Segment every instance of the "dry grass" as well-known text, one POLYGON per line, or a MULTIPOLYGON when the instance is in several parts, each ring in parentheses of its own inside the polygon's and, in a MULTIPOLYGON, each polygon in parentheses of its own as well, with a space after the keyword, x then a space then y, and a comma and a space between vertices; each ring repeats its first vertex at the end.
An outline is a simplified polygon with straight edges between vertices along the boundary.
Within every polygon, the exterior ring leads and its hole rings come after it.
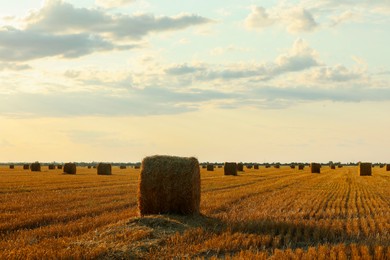
POLYGON ((139 171, 132 168, 124 171, 115 166, 111 177, 96 175, 96 170, 80 167, 72 178, 61 174, 62 170, 45 170, 32 174, 17 165, 14 170, 0 166, 0 259, 155 259, 208 258, 259 259, 390 259, 390 177, 386 169, 377 167, 373 169, 373 176, 366 178, 359 177, 356 167, 345 167, 332 170, 325 166, 319 175, 310 173, 310 168, 298 171, 286 167, 251 170, 237 176, 224 176, 221 168, 211 172, 201 170, 202 199, 201 204, 201 216, 191 217, 168 215, 156 215, 144 218, 137 217, 137 190, 139 171))

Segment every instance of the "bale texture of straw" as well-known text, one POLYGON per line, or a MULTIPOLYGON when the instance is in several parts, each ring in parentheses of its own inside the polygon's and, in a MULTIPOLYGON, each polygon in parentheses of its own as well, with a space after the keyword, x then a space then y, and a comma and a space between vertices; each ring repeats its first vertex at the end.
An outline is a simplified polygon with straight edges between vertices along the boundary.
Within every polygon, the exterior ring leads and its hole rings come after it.
POLYGON ((243 163, 238 163, 237 166, 237 171, 242 171, 243 172, 244 171, 244 167, 243 163))
POLYGON ((107 163, 99 163, 97 166, 97 174, 100 175, 111 175, 112 173, 112 169, 111 164, 107 163))
POLYGON ((311 172, 312 173, 320 173, 321 165, 322 164, 316 163, 312 163, 310 164, 311 172))
POLYGON ((232 175, 237 176, 237 163, 233 162, 225 162, 224 167, 224 175, 232 175))
POLYGON ((77 169, 76 168, 76 164, 74 163, 65 163, 63 168, 63 172, 66 174, 76 174, 77 169))
POLYGON ((372 174, 372 164, 370 163, 366 163, 368 162, 364 163, 360 162, 358 165, 358 174, 361 176, 371 176, 372 174))
POLYGON ((30 166, 31 171, 41 171, 41 166, 39 162, 34 162, 36 163, 32 163, 30 166))
POLYGON ((171 214, 194 215, 199 214, 200 202, 200 194, 201 190, 200 183, 200 169, 198 159, 190 157, 165 156, 157 155, 144 158, 142 162, 138 192, 138 203, 139 211, 141 216, 151 214, 171 214))

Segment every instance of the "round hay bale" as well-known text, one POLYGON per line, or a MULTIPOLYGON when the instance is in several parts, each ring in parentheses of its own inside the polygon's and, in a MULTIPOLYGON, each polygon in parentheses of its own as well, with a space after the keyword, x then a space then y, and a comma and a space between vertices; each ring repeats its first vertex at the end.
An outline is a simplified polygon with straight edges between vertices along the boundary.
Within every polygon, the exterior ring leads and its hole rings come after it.
POLYGON ((251 164, 247 164, 246 167, 248 169, 252 169, 253 167, 253 165, 251 164))
POLYGON ((290 167, 291 169, 295 169, 296 165, 295 164, 291 164, 290 167))
POLYGON ((371 176, 372 174, 372 164, 370 163, 366 163, 368 162, 364 163, 360 162, 358 165, 358 174, 361 176, 371 176))
POLYGON ((304 170, 305 165, 303 164, 298 164, 298 170, 304 170))
POLYGON ((259 165, 258 164, 254 164, 254 169, 258 169, 257 170, 259 169, 259 165))
POLYGON ((218 168, 222 168, 222 165, 218 165, 218 168))
POLYGON ((35 172, 36 171, 41 171, 41 166, 39 162, 34 162, 36 163, 32 163, 30 166, 31 171, 35 172))
POLYGON ((57 169, 61 169, 59 170, 63 169, 63 165, 57 165, 57 169))
POLYGON ((390 171, 390 164, 386 164, 386 171, 390 171))
POLYGON ((279 169, 280 168, 280 164, 276 164, 275 163, 274 168, 279 169))
POLYGON ((232 175, 237 176, 237 172, 238 168, 237 163, 233 162, 225 162, 224 165, 224 175, 232 175))
POLYGON ((310 164, 311 172, 312 173, 320 173, 321 165, 322 164, 316 163, 312 163, 310 164))
POLYGON ((24 164, 23 167, 24 170, 26 170, 30 169, 30 165, 28 164, 24 164))
POLYGON ((336 167, 333 163, 331 166, 330 164, 330 169, 336 169, 336 167))
POLYGON ((212 164, 207 164, 207 171, 214 171, 214 165, 212 164))
POLYGON ((48 164, 48 169, 50 170, 54 170, 56 168, 54 164, 50 164, 49 166, 48 164))
POLYGON ((105 163, 99 163, 97 166, 97 174, 100 175, 111 175, 112 173, 112 169, 111 164, 105 163))
POLYGON ((171 214, 194 215, 199 214, 201 189, 200 184, 200 167, 197 159, 192 157, 188 158, 172 156, 163 156, 157 155, 143 158, 138 193, 138 207, 141 216, 151 214, 171 214))
POLYGON ((340 164, 339 163, 338 168, 342 168, 344 166, 340 164))
POLYGON ((63 168, 63 172, 66 174, 76 174, 76 168, 77 168, 75 163, 65 163, 63 168))
POLYGON ((88 165, 87 168, 90 169, 93 167, 90 165, 88 165))
POLYGON ((244 167, 243 163, 238 163, 237 166, 237 171, 239 171, 243 172, 244 171, 244 167))
POLYGON ((10 166, 9 164, 9 169, 14 169, 15 167, 15 165, 11 164, 10 166))
POLYGON ((272 166, 269 164, 265 164, 265 168, 270 168, 272 166))
POLYGON ((120 167, 118 168, 122 169, 126 169, 126 166, 124 165, 120 165, 120 167))
POLYGON ((140 169, 141 167, 141 165, 136 165, 135 164, 134 169, 140 169))

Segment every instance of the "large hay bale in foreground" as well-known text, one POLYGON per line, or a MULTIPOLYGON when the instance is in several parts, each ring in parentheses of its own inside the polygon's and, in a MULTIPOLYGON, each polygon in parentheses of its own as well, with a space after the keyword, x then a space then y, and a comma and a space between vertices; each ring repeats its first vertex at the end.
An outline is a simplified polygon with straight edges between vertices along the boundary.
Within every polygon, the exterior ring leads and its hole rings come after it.
POLYGON ((298 164, 298 170, 304 170, 305 165, 303 164, 298 164))
POLYGON ((9 164, 9 169, 14 169, 15 167, 15 165, 11 164, 10 166, 9 164))
POLYGON ((32 163, 30 166, 31 171, 35 172, 36 171, 41 171, 41 166, 39 162, 34 162, 36 163, 32 163))
POLYGON ((200 169, 198 160, 192 157, 188 158, 184 157, 168 156, 161 156, 157 155, 155 156, 147 157, 143 159, 138 192, 138 205, 141 216, 149 214, 179 214, 188 215, 199 214, 201 186, 200 185, 200 169))
POLYGON ((224 165, 224 175, 232 175, 237 176, 237 163, 233 162, 225 162, 224 165))
POLYGON ((358 172, 360 176, 371 176, 372 174, 372 164, 370 163, 364 163, 360 162, 358 166, 358 172))
POLYGON ((320 173, 321 165, 322 164, 316 163, 312 163, 310 164, 311 172, 312 173, 320 173))
POLYGON ((244 167, 243 163, 238 163, 237 166, 237 171, 244 171, 244 167))
POLYGON ((207 171, 214 171, 214 165, 212 164, 207 164, 207 171))
POLYGON ((111 164, 105 163, 99 163, 97 166, 97 174, 100 175, 111 175, 112 173, 112 169, 111 164))
POLYGON ((48 164, 48 169, 50 170, 54 170, 56 168, 54 164, 50 164, 49 166, 48 164))
POLYGON ((390 171, 390 164, 386 164, 386 171, 390 171))
POLYGON ((24 170, 26 170, 30 169, 30 165, 28 164, 24 164, 23 167, 24 170))
POLYGON ((65 163, 63 168, 63 172, 66 174, 76 174, 76 168, 77 168, 75 163, 65 163))

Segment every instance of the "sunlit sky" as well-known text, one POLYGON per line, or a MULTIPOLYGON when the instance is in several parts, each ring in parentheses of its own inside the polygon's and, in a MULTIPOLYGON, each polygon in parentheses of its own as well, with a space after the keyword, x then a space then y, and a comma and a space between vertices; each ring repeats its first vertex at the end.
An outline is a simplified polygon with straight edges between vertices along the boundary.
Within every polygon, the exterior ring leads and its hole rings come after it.
POLYGON ((217 0, 208 1, 156 0, 36 0, 20 1, 0 0, 0 162, 37 161, 87 161, 136 162, 149 155, 160 154, 197 157, 201 161, 292 162, 297 161, 390 162, 390 30, 390 0, 335 0, 257 1, 217 0))

